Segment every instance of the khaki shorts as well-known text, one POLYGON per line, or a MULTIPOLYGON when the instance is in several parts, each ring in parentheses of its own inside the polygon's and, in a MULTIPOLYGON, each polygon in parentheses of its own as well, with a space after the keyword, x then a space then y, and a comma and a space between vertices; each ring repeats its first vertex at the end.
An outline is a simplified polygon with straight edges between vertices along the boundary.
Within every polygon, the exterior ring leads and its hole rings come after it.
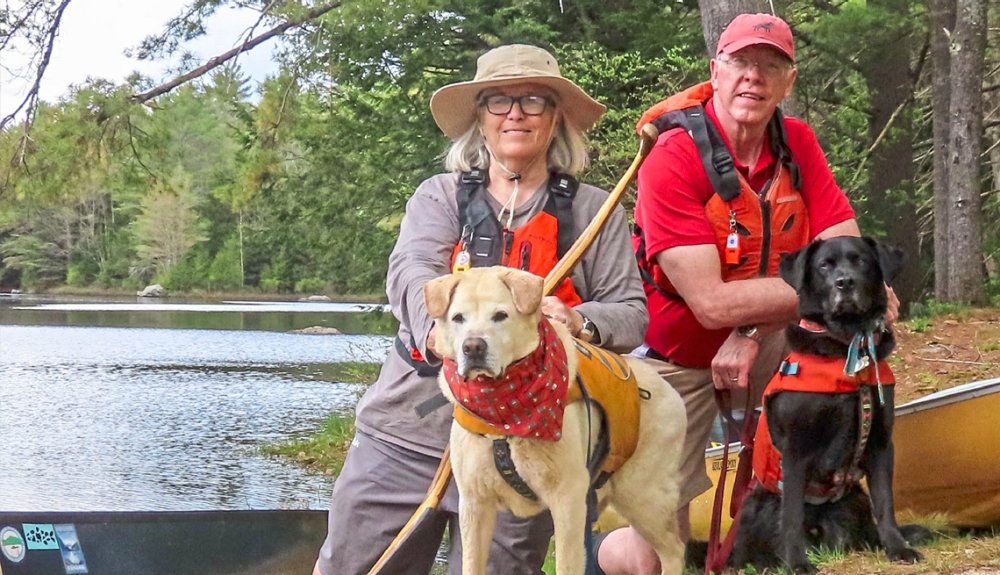
MULTIPOLYGON (((705 450, 708 446, 712 428, 718 415, 718 409, 710 369, 685 368, 672 363, 650 358, 644 358, 681 396, 685 403, 688 421, 686 438, 680 468, 682 478, 679 505, 683 506, 712 487, 712 482, 707 475, 705 461, 705 450)), ((755 398, 754 406, 759 406, 764 389, 787 353, 784 331, 780 330, 764 337, 761 343, 758 358, 750 374, 749 383, 755 398)), ((735 392, 732 398, 732 405, 737 408, 745 405, 745 392, 735 392)))
MULTIPOLYGON (((424 498, 440 460, 358 432, 334 488, 328 522, 328 536, 321 549, 318 564, 323 575, 365 575, 381 555, 424 498)), ((487 571, 490 575, 540 575, 553 528, 550 515, 546 512, 528 519, 518 518, 507 512, 500 512, 497 518, 487 571)), ((461 574, 461 540, 457 517, 458 495, 453 480, 437 509, 399 548, 392 561, 385 565, 382 572, 403 575, 425 575, 429 573, 441 543, 445 528, 449 530, 452 545, 448 555, 449 575, 461 574)))

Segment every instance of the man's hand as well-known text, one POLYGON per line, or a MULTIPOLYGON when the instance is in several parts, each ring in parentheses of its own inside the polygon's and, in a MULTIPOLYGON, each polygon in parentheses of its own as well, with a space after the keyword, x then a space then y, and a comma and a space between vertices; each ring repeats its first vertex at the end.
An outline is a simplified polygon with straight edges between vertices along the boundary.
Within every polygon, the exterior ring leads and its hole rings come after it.
POLYGON ((885 285, 887 297, 887 308, 885 318, 886 326, 890 328, 899 317, 899 310, 900 302, 892 287, 885 285))
POLYGON ((734 328, 713 359, 711 366, 713 382, 716 388, 720 390, 742 388, 747 388, 750 370, 757 358, 759 350, 759 343, 753 339, 738 335, 734 328))
POLYGON ((542 314, 552 320, 558 321, 566 325, 570 332, 574 337, 578 336, 583 325, 583 315, 579 312, 568 306, 555 296, 547 296, 542 299, 541 308, 542 314))

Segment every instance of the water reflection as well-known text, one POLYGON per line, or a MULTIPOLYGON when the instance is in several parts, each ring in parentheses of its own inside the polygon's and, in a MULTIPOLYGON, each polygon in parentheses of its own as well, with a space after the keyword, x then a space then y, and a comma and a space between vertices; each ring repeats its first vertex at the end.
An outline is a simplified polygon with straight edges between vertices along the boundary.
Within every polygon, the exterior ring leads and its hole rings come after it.
POLYGON ((310 435, 331 411, 350 412, 363 388, 356 384, 337 382, 344 372, 340 362, 383 360, 390 340, 375 335, 312 336, 277 331, 219 330, 211 315, 273 317, 273 325, 324 325, 301 317, 319 313, 328 326, 364 325, 342 317, 368 315, 320 313, 195 312, 196 311, 116 312, 0 308, 0 509, 70 511, 70 510, 194 510, 195 509, 326 508, 332 480, 321 476, 307 475, 298 467, 257 453, 259 444, 289 437, 310 435), (141 314, 141 325, 163 322, 171 328, 75 327, 81 319, 61 314, 111 314, 87 318, 89 322, 117 326, 114 314, 141 314), (184 329, 176 314, 194 314, 213 324, 213 329, 184 329))

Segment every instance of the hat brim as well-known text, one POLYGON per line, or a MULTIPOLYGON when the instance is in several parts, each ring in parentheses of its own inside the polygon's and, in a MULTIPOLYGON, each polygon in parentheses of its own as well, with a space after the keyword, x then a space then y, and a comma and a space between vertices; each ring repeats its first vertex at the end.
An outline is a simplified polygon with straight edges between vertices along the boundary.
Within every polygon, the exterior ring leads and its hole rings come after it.
POLYGON ((603 115, 607 107, 593 99, 574 83, 564 78, 553 76, 519 76, 508 78, 499 78, 482 81, 470 81, 451 84, 438 89, 431 97, 430 104, 432 115, 437 125, 445 135, 454 140, 466 133, 476 121, 478 95, 485 89, 527 83, 542 85, 553 90, 559 99, 559 107, 567 121, 584 131, 589 130, 603 115))
POLYGON ((790 61, 794 63, 794 56, 778 43, 765 39, 753 37, 741 39, 733 42, 724 47, 719 53, 732 54, 749 46, 762 45, 771 46, 787 57, 790 61))

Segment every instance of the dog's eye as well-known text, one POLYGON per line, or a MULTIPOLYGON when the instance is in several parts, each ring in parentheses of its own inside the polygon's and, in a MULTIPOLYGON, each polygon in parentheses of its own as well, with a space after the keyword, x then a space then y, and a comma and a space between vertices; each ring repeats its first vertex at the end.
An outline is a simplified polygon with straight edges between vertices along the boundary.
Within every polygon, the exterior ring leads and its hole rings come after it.
POLYGON ((452 316, 451 321, 452 323, 461 324, 464 322, 464 315, 460 313, 456 313, 456 314, 452 316))
POLYGON ((509 317, 506 311, 499 311, 494 313, 492 317, 492 322, 501 322, 505 320, 509 317))

